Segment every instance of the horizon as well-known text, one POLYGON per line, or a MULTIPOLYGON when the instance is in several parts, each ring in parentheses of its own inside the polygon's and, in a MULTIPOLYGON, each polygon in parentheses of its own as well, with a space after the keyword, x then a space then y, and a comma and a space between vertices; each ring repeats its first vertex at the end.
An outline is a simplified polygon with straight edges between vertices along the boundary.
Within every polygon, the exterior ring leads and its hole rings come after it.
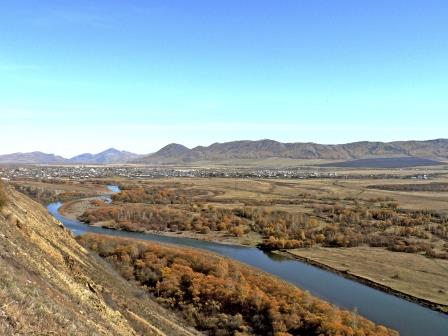
POLYGON ((272 141, 281 143, 286 144, 315 144, 327 146, 338 146, 351 144, 356 143, 376 143, 378 142, 388 144, 386 143, 401 142, 411 142, 413 141, 422 142, 444 140, 448 140, 448 138, 439 138, 419 140, 410 139, 408 140, 399 140, 383 142, 381 141, 373 141, 361 140, 352 142, 342 143, 328 143, 304 142, 282 142, 277 140, 265 138, 261 139, 252 140, 246 139, 234 140, 223 142, 217 142, 211 143, 207 145, 199 145, 192 147, 186 146, 180 143, 170 143, 166 144, 154 151, 150 152, 142 153, 138 153, 130 151, 126 149, 122 149, 115 147, 110 147, 101 150, 97 152, 88 151, 84 152, 80 152, 74 155, 68 156, 62 155, 58 153, 52 152, 44 152, 40 150, 31 151, 25 152, 16 152, 0 153, 0 156, 4 155, 21 154, 41 153, 44 154, 59 156, 65 159, 71 159, 77 156, 90 154, 93 155, 101 154, 105 152, 113 150, 121 152, 127 152, 132 154, 136 154, 142 156, 150 155, 155 153, 164 148, 170 145, 180 145, 186 147, 190 150, 192 150, 198 147, 208 147, 214 144, 219 144, 233 142, 242 142, 249 141, 253 142, 262 141, 272 141))
POLYGON ((97 153, 106 148, 122 148, 135 153, 151 153, 170 143, 181 143, 189 148, 237 139, 255 140, 269 138, 282 142, 308 142, 336 144, 360 141, 397 141, 445 138, 448 119, 448 46, 445 42, 448 31, 448 3, 436 0, 390 1, 383 0, 367 3, 346 0, 335 2, 286 0, 275 4, 266 0, 211 2, 201 0, 193 3, 176 0, 171 2, 131 0, 126 2, 81 0, 74 3, 43 1, 18 0, 0 5, 0 28, 3 34, 0 49, 0 110, 3 128, 0 134, 1 154, 38 151, 70 157, 86 152, 97 153))

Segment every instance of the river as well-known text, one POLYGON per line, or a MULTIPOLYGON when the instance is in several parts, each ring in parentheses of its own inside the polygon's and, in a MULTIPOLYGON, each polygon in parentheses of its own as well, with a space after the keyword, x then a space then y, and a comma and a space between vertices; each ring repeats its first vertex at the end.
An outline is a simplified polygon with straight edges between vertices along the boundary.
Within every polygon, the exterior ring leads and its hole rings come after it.
MULTIPOLYGON (((49 212, 77 235, 89 232, 109 235, 171 244, 197 248, 214 252, 258 268, 285 280, 312 294, 338 306, 350 310, 357 309, 359 314, 377 323, 399 331, 402 336, 448 336, 448 315, 443 314, 348 279, 336 274, 296 260, 263 251, 257 248, 222 244, 185 238, 113 230, 105 228, 93 227, 75 220, 67 219, 58 212, 63 203, 53 203, 47 206, 49 212)), ((108 189, 114 192, 120 191, 117 187, 111 185, 108 189)))

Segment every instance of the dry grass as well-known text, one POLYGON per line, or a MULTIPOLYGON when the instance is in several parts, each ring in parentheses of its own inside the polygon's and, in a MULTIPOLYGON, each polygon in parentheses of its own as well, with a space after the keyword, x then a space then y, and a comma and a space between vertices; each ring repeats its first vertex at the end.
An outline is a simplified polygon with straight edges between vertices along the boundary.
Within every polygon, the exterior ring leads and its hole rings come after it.
POLYGON ((448 260, 430 259, 421 255, 415 254, 392 252, 380 248, 360 247, 356 248, 319 248, 290 250, 289 253, 312 260, 330 267, 336 270, 348 273, 364 278, 418 298, 422 298, 443 305, 448 305, 448 260))
MULTIPOLYGON (((391 197, 397 200, 402 208, 417 210, 433 210, 448 213, 448 201, 447 192, 398 191, 378 190, 367 188, 368 186, 377 185, 395 185, 400 184, 407 185, 413 183, 417 184, 428 183, 430 182, 415 181, 408 179, 386 179, 382 180, 374 179, 363 179, 359 180, 340 180, 335 187, 334 191, 342 193, 348 193, 357 194, 363 198, 372 198, 384 196, 391 197)), ((431 182, 440 183, 447 183, 448 179, 443 177, 431 180, 431 182)))
POLYGON ((77 243, 68 231, 63 228, 61 224, 52 218, 42 206, 15 191, 8 191, 9 203, 0 213, 0 335, 133 335, 160 335, 159 330, 168 335, 191 335, 196 334, 183 327, 174 316, 159 306, 146 295, 126 282, 102 260, 96 259, 77 243), (151 332, 136 322, 135 314, 154 327, 151 332), (127 318, 132 311, 132 318, 127 318))
MULTIPOLYGON (((334 197, 345 198, 350 197, 368 199, 382 197, 391 197, 397 200, 402 208, 417 210, 434 210, 448 213, 448 198, 446 192, 413 192, 377 190, 366 188, 371 185, 394 184, 427 183, 415 181, 408 179, 317 179, 291 180, 243 179, 213 178, 197 178, 189 179, 173 178, 173 179, 149 180, 143 183, 150 184, 170 183, 175 182, 194 184, 197 188, 212 189, 224 192, 215 199, 233 199, 236 205, 240 200, 251 199, 255 200, 284 199, 293 198, 302 193, 309 193, 317 197, 334 197)), ((430 181, 432 182, 448 183, 448 178, 442 177, 430 181)), ((299 204, 288 208, 292 210, 305 210, 299 204)))
POLYGON ((7 204, 7 197, 6 193, 4 189, 4 186, 2 181, 0 181, 0 209, 7 204))

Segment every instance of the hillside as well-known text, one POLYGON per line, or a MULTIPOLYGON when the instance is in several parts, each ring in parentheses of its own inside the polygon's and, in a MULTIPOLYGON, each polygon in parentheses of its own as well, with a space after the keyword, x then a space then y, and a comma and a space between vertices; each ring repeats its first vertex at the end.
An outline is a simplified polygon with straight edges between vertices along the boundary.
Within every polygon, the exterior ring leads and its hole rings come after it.
POLYGON ((149 335, 195 335, 199 333, 184 328, 173 315, 161 307, 140 290, 125 281, 106 264, 83 249, 62 225, 51 217, 43 207, 18 192, 7 190, 8 204, 0 211, 0 335, 149 335))
POLYGON ((448 139, 442 139, 424 141, 402 141, 385 143, 381 142, 360 142, 337 145, 326 145, 311 143, 283 143, 271 140, 247 141, 238 141, 213 144, 207 147, 201 146, 190 149, 178 144, 171 144, 152 154, 134 161, 139 163, 154 164, 177 164, 204 161, 249 160, 276 158, 288 159, 323 160, 338 160, 342 161, 380 157, 417 157, 448 160, 448 139))

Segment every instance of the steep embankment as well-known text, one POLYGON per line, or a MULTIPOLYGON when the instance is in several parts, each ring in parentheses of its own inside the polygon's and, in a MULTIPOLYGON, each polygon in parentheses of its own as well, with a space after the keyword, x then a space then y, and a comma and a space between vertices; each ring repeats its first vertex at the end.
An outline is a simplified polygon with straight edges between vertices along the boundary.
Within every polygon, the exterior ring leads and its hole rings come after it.
POLYGON ((42 206, 10 188, 6 188, 7 202, 0 211, 0 335, 195 335, 199 333, 183 327, 173 315, 162 308, 143 292, 125 281, 100 259, 92 256, 78 244, 69 232, 59 222, 52 218, 42 206))

